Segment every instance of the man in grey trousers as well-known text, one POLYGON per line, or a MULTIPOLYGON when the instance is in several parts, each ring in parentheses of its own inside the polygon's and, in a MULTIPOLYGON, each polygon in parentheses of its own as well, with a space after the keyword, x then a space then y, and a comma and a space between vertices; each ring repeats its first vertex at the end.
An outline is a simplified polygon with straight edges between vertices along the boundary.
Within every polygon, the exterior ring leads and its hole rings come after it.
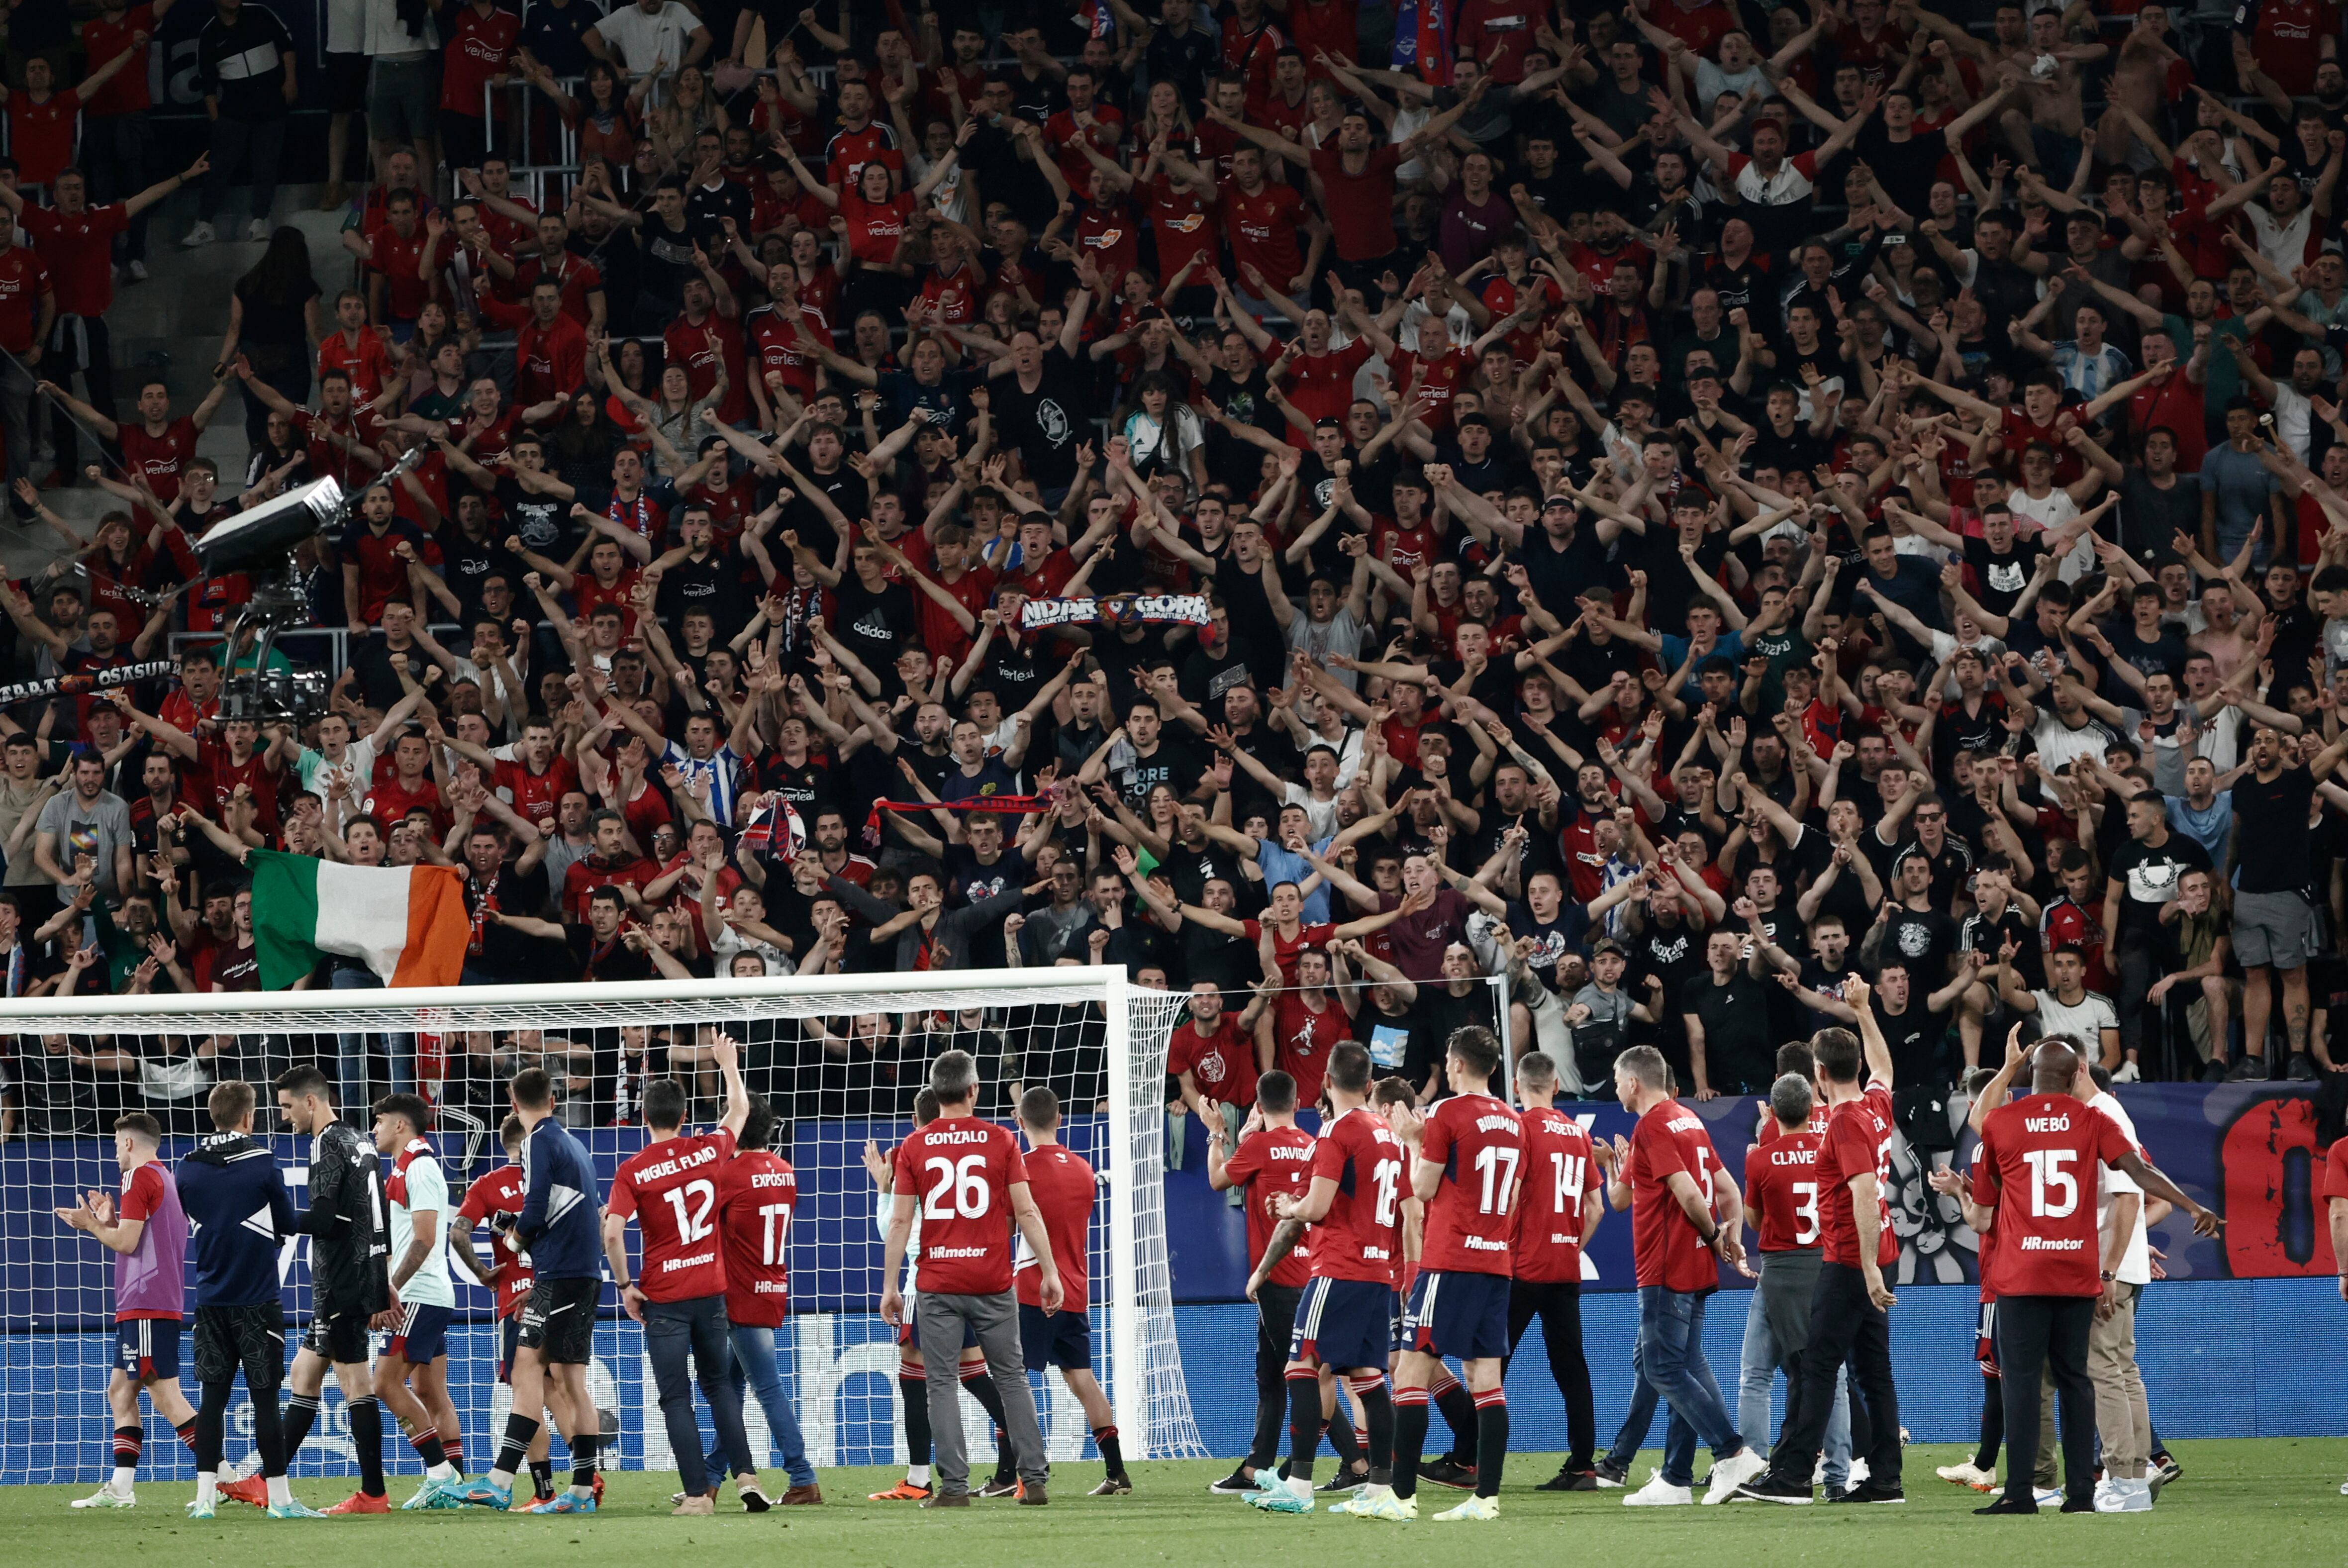
POLYGON ((922 1221, 922 1248, 916 1278, 915 1322, 924 1359, 937 1486, 922 1508, 970 1507, 968 1455, 960 1407, 959 1362, 966 1330, 974 1336, 1003 1399, 1004 1429, 1023 1487, 1020 1505, 1045 1506, 1048 1476, 1041 1429, 1024 1365, 1018 1308, 1013 1288, 1013 1225, 1038 1261, 1042 1308, 1047 1315, 1060 1310, 1064 1296, 1048 1235, 1030 1193, 1023 1156, 1010 1130, 973 1116, 979 1087, 975 1059, 964 1050, 948 1050, 934 1059, 929 1081, 940 1103, 939 1116, 901 1142, 894 1158, 893 1209, 886 1238, 881 1315, 892 1326, 904 1322, 906 1304, 899 1287, 917 1204, 922 1221))

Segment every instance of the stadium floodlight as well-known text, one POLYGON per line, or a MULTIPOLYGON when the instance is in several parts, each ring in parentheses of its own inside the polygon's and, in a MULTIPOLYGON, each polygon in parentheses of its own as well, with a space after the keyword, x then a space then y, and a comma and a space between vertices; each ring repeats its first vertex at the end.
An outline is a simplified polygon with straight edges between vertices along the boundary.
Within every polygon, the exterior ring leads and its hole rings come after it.
MULTIPOLYGON (((1165 1047, 1187 996, 1130 986, 1120 966, 832 976, 17 999, 0 1003, 0 1027, 12 1032, 22 1125, 0 1151, 0 1483, 59 1482, 101 1477, 110 1421, 104 1394, 113 1358, 113 1254, 57 1221, 51 1209, 118 1184, 109 1128, 122 1110, 146 1110, 166 1125, 165 1160, 176 1163, 203 1129, 203 1096, 214 1079, 240 1077, 263 1088, 256 1132, 273 1144, 299 1196, 307 1147, 277 1128, 266 1084, 293 1063, 317 1061, 332 1078, 355 1057, 383 1093, 395 1052, 438 1105, 434 1139, 455 1192, 498 1167, 505 1079, 521 1066, 548 1066, 564 1095, 558 1113, 589 1146, 602 1181, 645 1140, 641 1126, 616 1125, 663 1070, 696 1088, 699 1045, 720 1029, 742 1043, 747 1075, 786 1122, 774 1145, 797 1169, 800 1203, 788 1226, 792 1320, 777 1336, 786 1384, 819 1468, 901 1460, 894 1336, 878 1316, 885 1209, 863 1167, 867 1139, 886 1149, 911 1129, 909 1110, 932 1057, 946 1048, 973 1048, 983 1063, 982 1116, 1011 1124, 1014 1088, 1054 1087, 1068 1107, 1063 1138, 1100 1172, 1088 1246, 1096 1365, 1130 1459, 1204 1457, 1175 1339, 1163 1183, 1165 1047)), ((605 1292, 590 1384, 614 1438, 605 1462, 623 1468, 673 1468, 640 1331, 605 1292)), ((492 1295, 458 1274, 458 1324, 450 1333, 449 1389, 473 1454, 486 1452, 504 1423, 492 1295)), ((331 1382, 324 1413, 294 1466, 297 1475, 355 1473, 354 1454, 331 1382)), ((1053 1381, 1040 1409, 1054 1460, 1090 1457, 1083 1410, 1053 1381)), ((303 1243, 288 1243, 280 1266, 291 1320, 306 1322, 309 1284, 303 1243)), ((192 1475, 183 1450, 153 1443, 145 1460, 161 1481, 192 1475)), ((243 1449, 250 1412, 231 1412, 229 1458, 258 1462, 243 1449)), ((970 1404, 973 1459, 991 1455, 992 1431, 970 1404)), ((385 1456, 393 1472, 417 1470, 414 1455, 395 1440, 385 1456)), ((766 1430, 755 1399, 745 1410, 756 1447, 766 1430)), ((696 1099, 688 1124, 714 1122, 715 1107, 696 1099)))

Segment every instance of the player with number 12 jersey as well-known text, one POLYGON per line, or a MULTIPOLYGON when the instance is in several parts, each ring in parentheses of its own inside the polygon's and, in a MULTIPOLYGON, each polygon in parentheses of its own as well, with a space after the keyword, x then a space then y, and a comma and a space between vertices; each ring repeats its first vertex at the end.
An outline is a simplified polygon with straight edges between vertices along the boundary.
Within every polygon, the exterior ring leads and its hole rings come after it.
POLYGON ((736 1152, 735 1135, 722 1127, 706 1134, 681 1135, 649 1144, 620 1167, 613 1181, 607 1215, 617 1219, 636 1218, 642 1235, 643 1256, 636 1281, 645 1298, 660 1303, 725 1295, 728 1281, 718 1224, 718 1182, 736 1152))

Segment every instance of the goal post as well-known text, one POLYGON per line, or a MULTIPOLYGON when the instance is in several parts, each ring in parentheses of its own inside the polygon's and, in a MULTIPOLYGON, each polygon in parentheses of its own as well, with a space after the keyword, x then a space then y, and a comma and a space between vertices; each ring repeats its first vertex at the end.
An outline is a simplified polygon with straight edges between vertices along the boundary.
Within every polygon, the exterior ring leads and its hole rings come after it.
MULTIPOLYGON (((15 1126, 0 1150, 0 1482, 87 1480, 104 1475, 114 1256, 51 1214, 88 1191, 118 1189, 110 1128, 123 1111, 152 1113, 166 1130, 163 1159, 175 1164, 204 1130, 203 1096, 217 1078, 243 1077, 262 1092, 256 1127, 298 1188, 308 1150, 277 1126, 268 1081, 290 1066, 314 1061, 343 1088, 345 1118, 366 1124, 349 1083, 362 1081, 370 1097, 414 1081, 438 1103, 434 1140, 457 1201, 469 1182, 506 1162, 498 1140, 506 1078, 521 1066, 545 1065, 562 1090, 557 1114, 586 1141, 602 1181, 644 1140, 636 1110, 646 1078, 671 1075, 686 1085, 695 1124, 716 1119, 717 1080, 705 1047, 717 1029, 741 1041, 746 1076, 780 1119, 774 1144, 798 1169, 800 1198, 788 1232, 793 1320, 777 1334, 785 1380, 819 1467, 901 1460, 894 1336, 877 1317, 886 1208, 865 1171, 867 1140, 883 1151, 909 1130, 912 1100, 938 1051, 968 1048, 981 1058, 980 1115, 1013 1125, 1016 1090, 1045 1084, 1063 1099, 1064 1140, 1093 1163, 1101 1180, 1087 1245, 1095 1364, 1129 1457, 1203 1457, 1175 1331, 1164 1190, 1166 1052, 1187 997, 1132 985, 1119 966, 566 985, 36 998, 0 1002, 0 1032, 15 1126)), ((606 1293, 592 1378, 619 1464, 673 1466, 637 1328, 606 1293)), ((492 1297, 453 1267, 459 1296, 448 1383, 475 1454, 502 1415, 492 1297)), ((1089 1429, 1056 1377, 1038 1385, 1048 1446, 1056 1460, 1089 1456, 1089 1429)), ((356 1467, 329 1382, 329 1410, 296 1463, 296 1474, 352 1473, 356 1467)), ((288 1243, 280 1265, 290 1319, 307 1320, 306 1243, 288 1243)), ((186 1473, 185 1455, 150 1442, 148 1461, 162 1478, 186 1473)), ((974 1453, 992 1453, 992 1430, 966 1400, 974 1453)), ((416 1465, 396 1439, 385 1455, 395 1473, 416 1465)), ((766 1429, 754 1398, 745 1408, 755 1442, 766 1429)))

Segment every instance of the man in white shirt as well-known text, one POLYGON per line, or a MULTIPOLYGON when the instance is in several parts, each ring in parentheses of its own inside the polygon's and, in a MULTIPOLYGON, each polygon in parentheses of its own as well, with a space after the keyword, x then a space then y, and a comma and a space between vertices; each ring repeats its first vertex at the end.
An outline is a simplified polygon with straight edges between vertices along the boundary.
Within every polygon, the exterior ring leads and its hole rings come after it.
POLYGON ((2087 1051, 2082 1059, 2119 1061, 2120 1048, 2117 1015, 2110 999, 2085 987, 2085 954, 2075 944, 2055 946, 2046 958, 2047 972, 2054 983, 2050 990, 2025 990, 2016 969, 2009 962, 1997 967, 1999 995, 2009 1006, 2034 1016, 2041 1037, 2067 1034, 2081 1042, 2087 1051))
MULTIPOLYGON (((374 1369, 374 1393, 400 1423, 427 1468, 425 1483, 404 1507, 415 1510, 439 1481, 455 1478, 459 1471, 449 1457, 450 1444, 461 1451, 460 1426, 447 1387, 447 1337, 455 1303, 447 1247, 448 1227, 455 1215, 446 1176, 425 1133, 431 1113, 426 1101, 417 1095, 396 1092, 375 1105, 374 1142, 385 1171, 390 1218, 389 1281, 398 1322, 374 1369)), ((362 1495, 328 1511, 384 1511, 365 1507, 362 1495)))
MULTIPOLYGON (((2094 1385, 2096 1422, 2102 1443, 2106 1477, 2094 1497, 2097 1512, 2150 1511, 2154 1495, 2149 1472, 2151 1433, 2147 1399, 2136 1353, 2134 1326, 2137 1299, 2152 1276, 2142 1188, 2123 1171, 2099 1164, 2097 1206, 2103 1292, 2088 1342, 2087 1371, 2094 1385)), ((2107 1116, 2134 1147, 2138 1141, 2131 1119, 2114 1095, 2097 1086, 2083 1058, 2073 1090, 2093 1110, 2107 1116)))
POLYGON ((699 63, 711 48, 712 36, 690 9, 674 0, 635 0, 635 4, 613 10, 582 36, 590 54, 620 68, 630 78, 656 71, 670 75, 685 65, 699 63))

